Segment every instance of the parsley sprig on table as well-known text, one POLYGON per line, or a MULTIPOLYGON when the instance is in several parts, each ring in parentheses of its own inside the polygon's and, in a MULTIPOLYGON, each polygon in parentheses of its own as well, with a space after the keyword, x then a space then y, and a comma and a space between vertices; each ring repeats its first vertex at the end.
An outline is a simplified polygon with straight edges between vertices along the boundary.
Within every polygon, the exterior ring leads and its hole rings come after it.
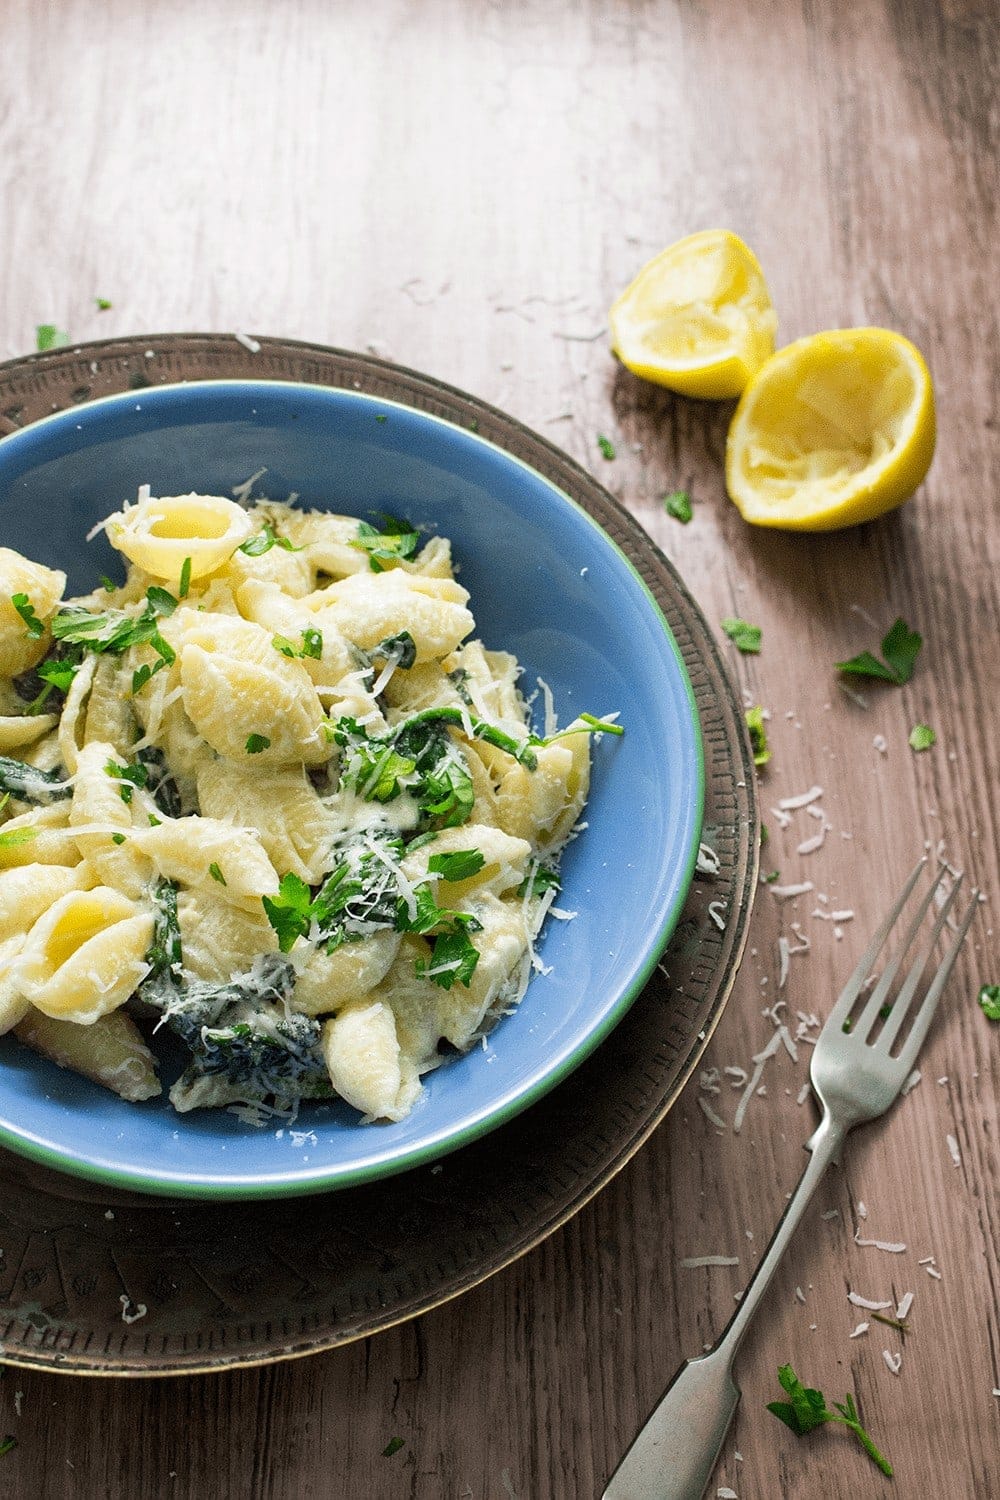
POLYGON ((789 1364, 779 1368, 778 1377, 779 1383, 790 1399, 786 1402, 780 1401, 768 1403, 767 1408, 799 1436, 804 1436, 827 1421, 844 1425, 851 1431, 872 1460, 887 1477, 893 1477, 893 1468, 861 1424, 854 1398, 848 1392, 843 1403, 833 1402, 833 1411, 827 1407, 826 1399, 820 1391, 804 1386, 789 1364))
POLYGON ((721 627, 724 632, 733 643, 743 654, 758 654, 761 648, 762 628, 739 618, 728 618, 721 621, 721 627))
POLYGON ((922 637, 900 617, 892 625, 881 642, 881 649, 884 660, 880 660, 867 650, 846 661, 836 663, 837 671, 901 685, 909 681, 912 676, 916 660, 923 644, 922 637))

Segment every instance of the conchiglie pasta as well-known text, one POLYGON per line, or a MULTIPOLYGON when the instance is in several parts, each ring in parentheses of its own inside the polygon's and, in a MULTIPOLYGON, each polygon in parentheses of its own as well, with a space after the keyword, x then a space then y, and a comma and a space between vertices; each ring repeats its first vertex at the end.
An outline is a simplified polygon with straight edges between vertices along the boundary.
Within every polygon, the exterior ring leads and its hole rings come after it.
POLYGON ((132 841, 148 858, 162 877, 192 887, 211 880, 218 887, 224 901, 260 912, 262 896, 274 896, 278 888, 278 877, 260 842, 256 829, 235 827, 231 824, 207 817, 200 816, 158 822, 155 826, 134 830, 132 841))
POLYGON ((544 862, 549 879, 590 789, 589 729, 582 723, 555 737, 551 694, 544 687, 547 744, 533 740, 516 657, 478 641, 468 592, 456 581, 449 540, 387 525, 383 533, 352 518, 265 500, 247 508, 221 496, 150 496, 146 490, 107 520, 107 536, 129 562, 126 584, 70 601, 72 681, 45 704, 53 713, 30 714, 12 679, 53 648, 49 622, 61 601, 64 576, 0 547, 0 752, 48 774, 44 783, 11 766, 4 773, 19 794, 0 805, 0 1033, 11 1031, 27 1046, 138 1103, 157 1094, 156 1039, 166 1027, 191 1055, 169 1098, 176 1111, 251 1103, 275 1109, 336 1094, 368 1123, 404 1119, 421 1093, 421 1076, 478 1040, 524 994, 547 902, 531 878, 544 862))
POLYGON ((329 806, 320 799, 301 768, 275 769, 244 766, 221 758, 204 763, 197 775, 198 798, 202 817, 239 825, 248 816, 275 871, 291 872, 308 883, 318 883, 327 869, 329 850, 341 826, 329 806))
POLYGON ((419 1090, 419 1078, 415 1067, 400 1049, 392 1010, 385 1002, 368 1000, 354 1003, 325 1023, 323 1030, 323 1050, 332 1085, 343 1098, 370 1119, 400 1120, 409 1112, 419 1090))
POLYGON ((21 1021, 29 1009, 29 1003, 24 996, 17 978, 15 964, 24 946, 25 934, 18 932, 0 940, 0 1035, 4 1035, 21 1021))
POLYGON ((152 912, 137 909, 135 903, 109 887, 96 887, 88 891, 71 891, 62 897, 35 923, 15 964, 15 980, 28 1002, 49 1016, 87 1025, 126 1002, 148 970, 147 954, 154 934, 152 912))
POLYGON ((257 911, 248 911, 221 898, 221 890, 216 894, 217 884, 181 890, 176 900, 185 974, 196 980, 225 984, 247 967, 248 956, 277 951, 278 938, 260 907, 257 911))
POLYGON ((343 944, 331 953, 319 949, 313 953, 297 978, 291 1001, 293 1009, 308 1015, 322 1015, 340 1011, 344 1006, 365 996, 382 980, 392 964, 400 945, 400 934, 389 929, 358 941, 343 944))
POLYGON ((253 526, 247 512, 223 496, 189 495, 144 498, 110 517, 105 527, 109 541, 134 564, 155 579, 177 582, 189 558, 191 579, 198 580, 220 568, 251 535, 253 526))
POLYGON ((590 772, 589 735, 582 730, 537 751, 537 768, 529 773, 523 765, 514 763, 502 777, 497 794, 497 816, 501 827, 513 835, 532 837, 543 853, 564 843, 578 820, 588 793, 590 772))
POLYGON ((15 1029, 19 1040, 61 1066, 79 1073, 108 1088, 129 1102, 142 1102, 163 1092, 156 1073, 155 1059, 134 1021, 121 1009, 100 1016, 92 1025, 80 1025, 71 1020, 53 1018, 34 1008, 30 1007, 15 1029))
POLYGON ((51 644, 48 622, 60 603, 66 583, 65 573, 36 563, 5 547, 0 547, 0 677, 13 678, 25 672, 42 660, 51 644), (25 595, 26 605, 43 628, 40 633, 34 632, 13 602, 15 596, 25 595))
POLYGON ((319 620, 330 617, 348 639, 367 650, 405 630, 415 641, 417 662, 440 658, 451 652, 474 627, 474 619, 466 606, 469 596, 466 590, 450 579, 426 578, 409 574, 400 568, 380 573, 360 573, 341 579, 310 598, 319 620))
POLYGON ((184 648, 180 661, 184 709, 197 732, 218 754, 243 759, 249 754, 258 754, 266 764, 285 764, 296 761, 309 765, 321 764, 329 758, 329 746, 321 731, 325 716, 309 676, 298 662, 285 662, 283 667, 261 666, 205 650, 191 643, 184 648))

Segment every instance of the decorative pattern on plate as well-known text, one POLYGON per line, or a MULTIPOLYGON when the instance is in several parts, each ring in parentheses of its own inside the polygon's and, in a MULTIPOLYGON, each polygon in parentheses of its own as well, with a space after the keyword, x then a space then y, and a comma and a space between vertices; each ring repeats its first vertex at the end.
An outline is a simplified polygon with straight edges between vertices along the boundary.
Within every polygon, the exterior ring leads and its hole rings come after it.
POLYGON ((413 1317, 473 1286, 531 1249, 580 1209, 631 1157, 665 1116, 696 1065, 727 1001, 743 948, 757 876, 759 832, 753 768, 739 704, 707 624, 670 564, 633 519, 578 464, 504 414, 441 383, 373 357, 263 337, 255 355, 234 338, 191 334, 115 340, 0 364, 0 432, 8 432, 59 409, 120 391, 176 381, 237 377, 302 381, 386 397, 476 431, 550 479, 587 510, 624 551, 667 616, 690 676, 702 725, 706 759, 705 838, 720 859, 715 877, 696 880, 663 961, 642 994, 598 1052, 541 1102, 488 1137, 428 1167, 366 1187, 311 1198, 306 1216, 297 1200, 209 1204, 115 1193, 0 1152, 0 1356, 12 1364, 83 1374, 167 1375, 262 1363, 322 1351, 413 1317), (708 914, 709 904, 727 917, 721 930, 708 914))

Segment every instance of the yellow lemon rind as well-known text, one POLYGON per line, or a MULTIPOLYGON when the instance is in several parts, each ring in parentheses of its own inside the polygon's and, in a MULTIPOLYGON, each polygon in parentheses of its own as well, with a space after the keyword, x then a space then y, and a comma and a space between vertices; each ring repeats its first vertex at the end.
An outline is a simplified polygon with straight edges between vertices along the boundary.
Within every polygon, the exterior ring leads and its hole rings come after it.
POLYGON ((747 387, 731 419, 726 448, 725 472, 727 493, 748 524, 775 529, 811 532, 834 531, 871 521, 899 507, 916 492, 930 468, 936 445, 936 417, 932 379, 923 357, 908 338, 891 330, 868 327, 830 330, 805 337, 776 352, 757 373, 747 387), (915 378, 916 392, 893 449, 864 470, 825 505, 814 500, 766 500, 758 487, 746 481, 741 465, 750 419, 759 396, 776 374, 800 357, 808 346, 813 350, 827 343, 831 357, 842 353, 841 345, 880 341, 898 362, 905 360, 915 378))

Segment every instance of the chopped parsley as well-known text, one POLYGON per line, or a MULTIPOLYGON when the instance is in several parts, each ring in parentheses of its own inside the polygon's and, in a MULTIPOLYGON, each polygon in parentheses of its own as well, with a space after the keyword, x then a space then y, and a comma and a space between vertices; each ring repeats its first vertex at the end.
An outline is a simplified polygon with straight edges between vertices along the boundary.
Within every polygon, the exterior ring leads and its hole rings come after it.
POLYGON ((994 984, 982 984, 977 997, 978 1003, 987 1019, 994 1022, 1000 1022, 1000 985, 994 984))
POLYGON ((186 557, 183 562, 180 574, 178 592, 178 598, 183 599, 188 596, 191 579, 192 561, 191 557, 186 557))
POLYGON ((322 631, 314 628, 308 628, 301 632, 302 646, 296 646, 293 641, 282 635, 275 635, 272 639, 272 645, 279 653, 289 658, 304 658, 321 659, 323 647, 322 631))
MULTIPOLYGON (((391 1457, 404 1446, 404 1440, 397 1436, 391 1439, 382 1451, 382 1457, 391 1457)), ((384 415, 381 420, 385 420, 384 415)))
POLYGON ((690 523, 693 515, 692 501, 687 492, 682 490, 676 490, 664 496, 662 502, 668 515, 684 524, 690 523))
POLYGON ((50 622, 54 639, 76 649, 76 666, 84 652, 119 655, 134 646, 149 644, 158 656, 154 665, 144 664, 133 673, 132 690, 133 696, 148 682, 153 675, 176 660, 176 653, 159 629, 160 619, 173 613, 177 604, 176 598, 165 589, 155 585, 147 590, 145 607, 136 618, 122 610, 111 609, 103 613, 94 613, 82 607, 71 605, 60 609, 50 622))
POLYGON ((36 326, 36 348, 38 352, 42 352, 58 348, 66 347, 70 341, 68 333, 60 329, 55 324, 41 324, 36 326))
POLYGON ((217 862, 212 862, 209 866, 209 874, 213 880, 225 887, 227 883, 226 879, 217 862))
POLYGON ((287 551, 298 551, 303 549, 294 545, 289 539, 278 535, 270 524, 265 523, 261 532, 250 538, 237 549, 249 557, 256 557, 267 554, 275 545, 287 551))
POLYGON ((924 751, 930 748, 936 743, 937 737, 936 733, 931 727, 924 724, 916 724, 909 734, 908 741, 911 748, 916 752, 924 751))
POLYGON ((742 654, 759 654, 762 637, 762 629, 739 618, 726 618, 721 623, 721 628, 742 654))
POLYGON ((121 833, 115 833, 111 835, 112 842, 117 845, 122 845, 125 841, 125 834, 121 833))
POLYGON ((768 744, 764 718, 764 710, 758 705, 746 710, 745 717, 749 732, 754 763, 756 767, 761 767, 768 763, 771 758, 771 753, 768 744))
POLYGON ((776 883, 780 877, 780 870, 774 870, 762 878, 762 882, 767 885, 776 883))
POLYGON ((469 878, 478 873, 484 868, 485 859, 480 849, 469 849, 454 852, 432 855, 428 861, 428 874, 440 874, 446 882, 457 882, 469 878))
POLYGON ((616 459, 616 450, 612 441, 604 435, 598 434, 596 441, 600 451, 605 460, 610 461, 616 459))
POLYGON ((382 512, 383 527, 381 531, 367 522, 360 520, 356 537, 349 544, 367 553, 371 570, 375 572, 385 571, 387 565, 412 558, 418 549, 420 533, 410 522, 382 512))
POLYGON ((17 1438, 12 1435, 6 1435, 0 1442, 0 1457, 8 1453, 18 1446, 17 1438))
POLYGON ((138 762, 121 766, 110 760, 105 765, 105 771, 108 776, 119 781, 119 793, 123 802, 131 805, 134 787, 145 788, 149 777, 148 767, 138 762))
POLYGON ((910 628, 902 618, 897 618, 881 642, 881 649, 884 660, 880 660, 867 650, 846 661, 836 663, 837 671, 901 685, 909 681, 912 676, 917 656, 923 644, 922 637, 910 628))
POLYGON ((281 879, 276 897, 263 896, 262 901, 265 913, 278 938, 280 951, 288 954, 299 936, 304 936, 310 931, 314 910, 311 889, 301 878, 289 871, 281 879))
POLYGON ((247 754, 257 754, 269 748, 271 743, 270 739, 266 736, 252 732, 247 738, 245 744, 245 750, 247 754))
POLYGON ((893 1475, 892 1465, 878 1449, 870 1436, 862 1426, 852 1394, 847 1394, 844 1403, 833 1402, 833 1411, 827 1407, 826 1400, 820 1391, 805 1387, 788 1364, 779 1368, 778 1382, 789 1397, 788 1402, 779 1401, 768 1403, 767 1409, 799 1436, 804 1436, 822 1424, 832 1421, 846 1426, 854 1435, 879 1469, 889 1478, 893 1475))
POLYGON ((45 626, 43 621, 38 617, 27 593, 15 593, 9 597, 15 609, 25 623, 27 635, 32 639, 38 639, 44 634, 45 626))
POLYGON ((113 305, 109 299, 97 295, 94 299, 97 310, 102 311, 110 310, 113 305))
POLYGON ((522 881, 517 890, 517 895, 522 898, 528 895, 539 896, 552 887, 557 890, 561 888, 561 880, 557 870, 549 866, 537 864, 522 881))

